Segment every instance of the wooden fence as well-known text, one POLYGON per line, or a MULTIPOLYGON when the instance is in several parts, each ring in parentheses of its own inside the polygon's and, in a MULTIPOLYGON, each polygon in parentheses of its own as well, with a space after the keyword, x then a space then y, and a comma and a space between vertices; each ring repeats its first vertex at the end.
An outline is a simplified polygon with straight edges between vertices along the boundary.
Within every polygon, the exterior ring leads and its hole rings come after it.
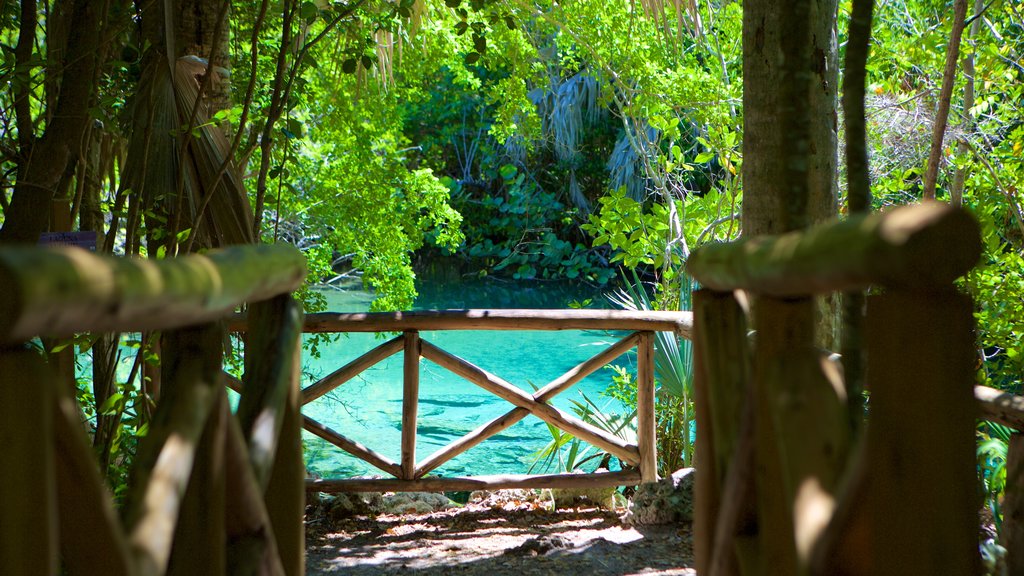
MULTIPOLYGON (((419 312, 348 314, 325 313, 306 316, 305 332, 399 332, 403 333, 371 350, 301 391, 303 405, 313 402, 377 363, 399 352, 403 354, 403 403, 401 457, 398 463, 306 416, 303 423, 305 429, 393 477, 385 479, 319 479, 307 481, 308 489, 323 492, 379 491, 447 491, 485 489, 632 485, 657 480, 657 463, 654 408, 653 343, 655 331, 668 331, 689 339, 692 316, 689 312, 640 312, 605 310, 455 310, 419 312), (531 394, 419 337, 421 331, 456 330, 568 330, 572 329, 631 331, 626 337, 531 394), (532 414, 543 421, 614 455, 630 466, 628 470, 587 474, 506 475, 437 478, 425 476, 441 465, 532 414), (513 408, 418 462, 416 458, 416 429, 419 394, 419 369, 421 356, 509 402, 513 408), (549 401, 632 348, 637 348, 637 441, 635 445, 549 405, 549 401)), ((249 322, 241 318, 232 323, 232 329, 247 330, 249 322)))
POLYGON ((292 247, 248 246, 160 261, 106 257, 71 248, 6 247, 0 250, 0 443, 5 447, 0 472, 0 573, 20 575, 214 575, 232 573, 299 576, 304 573, 303 511, 304 503, 298 380, 301 311, 290 295, 305 276, 305 257, 292 247), (133 332, 162 331, 162 391, 146 435, 138 443, 122 520, 102 479, 73 389, 29 343, 36 337, 67 337, 80 332, 133 332), (223 319, 247 301, 251 322, 242 395, 236 415, 230 413, 222 377, 223 319))
MULTIPOLYGON (((974 432, 981 403, 981 415, 1024 431, 1024 399, 973 386, 975 358, 971 299, 955 290, 952 282, 976 264, 981 252, 978 224, 966 212, 940 204, 925 204, 847 220, 802 232, 703 247, 690 256, 688 271, 706 288, 694 294, 695 399, 698 422, 695 546, 698 573, 707 575, 762 574, 896 575, 901 574, 979 574, 978 497, 974 432), (870 287, 865 320, 866 386, 871 392, 867 411, 849 397, 838 365, 813 347, 813 295, 870 287), (746 297, 753 299, 754 343, 748 336, 746 297), (865 432, 854 424, 869 416, 865 432)), ((1024 573, 1024 538, 1021 534, 1024 488, 1024 442, 1018 432, 1012 442, 1005 503, 1004 535, 1014 576, 1024 573)))

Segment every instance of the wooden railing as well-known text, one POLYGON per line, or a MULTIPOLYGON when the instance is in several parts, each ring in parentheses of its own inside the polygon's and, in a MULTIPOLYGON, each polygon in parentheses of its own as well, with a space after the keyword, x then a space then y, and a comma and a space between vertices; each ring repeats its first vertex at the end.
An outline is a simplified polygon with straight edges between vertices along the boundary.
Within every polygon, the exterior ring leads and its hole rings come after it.
POLYGON ((301 311, 289 293, 300 285, 305 274, 305 257, 292 247, 248 246, 160 261, 104 257, 74 248, 0 248, 0 438, 4 453, 0 471, 0 573, 24 575, 75 575, 250 574, 298 576, 304 573, 304 470, 301 451, 298 378, 301 311), (83 332, 132 332, 162 330, 161 394, 146 435, 138 443, 121 521, 102 478, 72 389, 28 342, 36 337, 64 337, 83 332), (231 414, 222 382, 223 318, 248 301, 251 321, 243 391, 236 415, 231 414))
MULTIPOLYGON (((306 430, 394 477, 390 479, 319 479, 307 481, 308 489, 325 492, 360 491, 432 491, 516 488, 631 485, 657 480, 657 461, 654 412, 653 343, 655 331, 668 331, 689 339, 692 316, 689 312, 638 312, 603 310, 455 310, 418 312, 349 314, 324 313, 307 315, 304 327, 305 332, 403 332, 400 336, 383 343, 301 391, 303 405, 313 402, 377 363, 400 352, 404 355, 401 457, 398 463, 306 416, 303 424, 306 430), (630 334, 531 394, 419 337, 422 330, 571 330, 631 330, 630 334), (531 415, 619 458, 632 468, 628 470, 587 474, 512 475, 438 478, 425 476, 444 463, 531 415), (429 360, 512 404, 512 409, 420 461, 416 460, 416 431, 420 357, 429 360), (635 445, 548 404, 552 399, 632 348, 637 348, 637 441, 635 445)), ((232 329, 247 330, 247 321, 241 318, 232 323, 232 329)))
MULTIPOLYGON (((978 226, 969 213, 940 204, 925 204, 847 220, 796 233, 704 247, 692 253, 687 269, 706 288, 694 294, 695 397, 697 418, 697 474, 694 537, 698 574, 872 574, 979 574, 975 425, 979 415, 1023 430, 1024 398, 973 386, 975 356, 971 298, 955 291, 952 282, 976 264, 981 252, 978 226), (866 387, 870 392, 866 429, 857 425, 864 417, 863 406, 848 396, 839 367, 813 346, 813 295, 869 287, 863 344, 867 360, 866 387), (752 346, 746 324, 751 313, 757 330, 752 346), (739 301, 734 291, 747 293, 739 301)), ((1004 537, 1016 575, 1024 569, 1024 441, 1019 433, 1012 440, 1006 487, 1004 537)))

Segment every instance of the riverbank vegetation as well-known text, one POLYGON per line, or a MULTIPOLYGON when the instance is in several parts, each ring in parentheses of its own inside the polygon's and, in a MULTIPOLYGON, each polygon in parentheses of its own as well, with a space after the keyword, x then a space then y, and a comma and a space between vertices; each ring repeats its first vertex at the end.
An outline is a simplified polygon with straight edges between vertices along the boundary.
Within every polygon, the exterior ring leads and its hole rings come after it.
MULTIPOLYGON (((255 241, 295 243, 307 254, 314 281, 357 275, 375 292, 374 310, 406 309, 415 300, 417 271, 452 269, 463 275, 525 281, 566 280, 628 290, 631 304, 669 310, 685 306, 690 285, 682 268, 691 250, 705 243, 732 240, 744 232, 742 7, 739 2, 561 2, 512 0, 266 1, 245 5, 199 0, 146 2, 0 2, 3 90, 0 97, 0 202, 4 220, 0 240, 34 242, 41 231, 65 228, 98 233, 98 251, 158 258, 224 244, 255 241)), ((978 382, 1020 394, 1024 361, 1024 122, 1024 13, 1014 1, 964 2, 959 57, 947 62, 954 19, 950 1, 889 0, 877 3, 867 68, 866 122, 873 210, 933 197, 969 207, 982 224, 985 253, 961 286, 976 299, 978 382)), ((80 342, 105 360, 80 391, 97 420, 98 445, 118 483, 119 450, 129 452, 150 411, 145 354, 140 354, 126 381, 115 378, 117 345, 80 342)), ((664 342, 658 377, 663 393, 664 470, 691 462, 692 399, 685 346, 664 342)), ((1006 432, 986 424, 980 428, 979 468, 997 519, 1006 432)), ((821 54, 823 68, 844 61, 851 2, 839 2, 834 56, 821 54)), ((836 185, 835 212, 845 213, 845 165, 829 176, 836 185)), ((839 103, 833 103, 834 129, 843 142, 839 103)), ((127 344, 148 352, 147 338, 133 339, 127 344)))

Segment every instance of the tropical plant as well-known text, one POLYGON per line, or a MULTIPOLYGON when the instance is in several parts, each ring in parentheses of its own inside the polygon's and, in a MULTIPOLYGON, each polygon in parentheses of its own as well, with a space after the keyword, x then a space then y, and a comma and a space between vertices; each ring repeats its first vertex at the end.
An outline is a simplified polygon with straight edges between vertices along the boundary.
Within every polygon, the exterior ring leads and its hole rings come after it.
MULTIPOLYGON (((585 464, 596 461, 589 468, 599 468, 610 469, 612 454, 594 447, 550 424, 546 425, 553 439, 535 454, 529 470, 539 469, 544 471, 571 472, 582 469, 585 464)), ((574 399, 570 400, 573 412, 583 421, 593 425, 628 442, 636 442, 636 410, 623 414, 608 411, 608 406, 600 407, 585 394, 581 392, 582 401, 574 399)), ((620 460, 619 467, 623 466, 620 460)))
MULTIPOLYGON (((695 418, 693 402, 693 360, 692 347, 688 341, 679 339, 673 332, 656 332, 654 353, 654 368, 656 387, 656 415, 658 438, 659 472, 666 475, 692 463, 695 431, 695 418)), ((622 288, 609 295, 609 300, 618 307, 629 310, 690 309, 692 285, 688 277, 684 277, 679 285, 678 293, 663 291, 659 302, 652 300, 639 276, 635 270, 630 270, 628 275, 621 280, 622 288)), ((635 387, 624 389, 621 380, 615 388, 614 395, 635 407, 635 387)))
POLYGON ((1013 430, 1000 424, 992 422, 985 422, 979 426, 978 432, 979 440, 977 451, 979 480, 982 487, 986 504, 991 513, 997 532, 1001 532, 1002 524, 1002 517, 1001 504, 1006 482, 1006 462, 1008 454, 1008 446, 1013 430))

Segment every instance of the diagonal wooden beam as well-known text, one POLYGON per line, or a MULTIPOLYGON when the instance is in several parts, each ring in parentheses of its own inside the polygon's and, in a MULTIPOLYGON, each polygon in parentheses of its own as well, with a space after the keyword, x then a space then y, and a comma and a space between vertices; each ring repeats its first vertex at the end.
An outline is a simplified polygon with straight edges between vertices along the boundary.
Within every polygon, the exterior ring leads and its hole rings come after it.
POLYGON ((374 348, 342 367, 302 390, 301 404, 305 405, 323 396, 374 365, 403 349, 404 336, 398 336, 374 348))
POLYGON ((350 454, 397 478, 402 478, 401 466, 384 456, 361 444, 348 438, 320 423, 306 416, 303 416, 303 428, 315 435, 341 448, 350 454))
POLYGON ((428 359, 513 404, 528 411, 544 421, 616 456, 633 466, 640 463, 639 452, 636 446, 629 443, 579 419, 571 416, 549 405, 539 402, 530 395, 502 379, 425 341, 422 344, 422 355, 428 359))
MULTIPOLYGON (((475 429, 459 439, 440 449, 420 463, 416 469, 415 478, 420 478, 449 460, 474 447, 488 438, 510 427, 524 418, 531 412, 525 408, 517 407, 503 415, 475 429)), ((598 354, 576 366, 534 393, 533 399, 538 402, 547 402, 635 346, 639 338, 638 333, 633 333, 598 354)))

